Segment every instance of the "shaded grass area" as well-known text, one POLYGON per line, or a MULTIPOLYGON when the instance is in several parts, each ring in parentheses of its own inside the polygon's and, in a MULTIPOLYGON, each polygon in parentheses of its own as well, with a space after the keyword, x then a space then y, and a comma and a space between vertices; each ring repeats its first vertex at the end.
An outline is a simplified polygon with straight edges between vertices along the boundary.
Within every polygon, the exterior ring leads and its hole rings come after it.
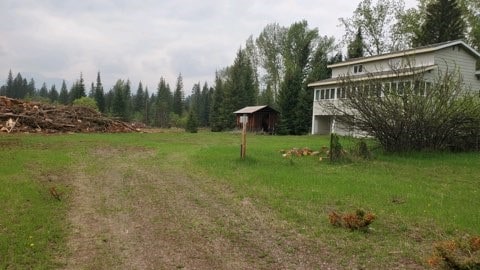
POLYGON ((330 164, 315 157, 284 159, 279 151, 296 147, 309 147, 316 150, 328 145, 330 138, 319 136, 280 137, 248 135, 247 160, 240 160, 240 134, 202 132, 195 134, 167 133, 149 134, 84 134, 45 136, 21 135, 0 137, 4 156, 0 168, 0 207, 5 210, 0 212, 0 268, 55 268, 55 256, 63 252, 66 232, 65 215, 68 205, 69 188, 61 179, 68 176, 68 169, 77 159, 90 158, 87 154, 89 149, 105 145, 125 150, 154 149, 157 154, 156 159, 148 161, 148 166, 161 166, 174 170, 184 170, 200 182, 203 178, 228 184, 239 198, 248 198, 254 203, 271 209, 278 217, 287 221, 299 232, 322 242, 338 256, 329 259, 345 266, 372 268, 397 267, 422 264, 431 251, 433 242, 464 234, 480 234, 480 155, 476 153, 450 154, 419 153, 400 156, 377 154, 375 160, 340 164, 330 164), (333 227, 328 222, 328 211, 351 211, 358 208, 373 212, 378 216, 369 233, 353 232, 333 227), (64 195, 65 200, 57 201, 50 196, 48 189, 53 183, 64 195))

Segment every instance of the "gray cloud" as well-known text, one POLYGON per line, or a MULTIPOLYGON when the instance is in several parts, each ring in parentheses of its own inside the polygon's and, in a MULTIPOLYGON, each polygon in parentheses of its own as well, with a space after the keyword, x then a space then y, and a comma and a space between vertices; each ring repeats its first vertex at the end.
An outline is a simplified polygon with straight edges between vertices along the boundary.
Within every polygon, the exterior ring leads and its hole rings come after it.
MULTIPOLYGON (((117 79, 130 79, 134 88, 140 80, 152 91, 162 76, 173 86, 178 74, 183 73, 185 90, 189 91, 194 83, 207 81, 213 82, 215 70, 231 64, 238 49, 250 35, 257 36, 266 24, 274 22, 287 26, 296 21, 306 19, 311 27, 317 27, 321 35, 341 37, 343 30, 337 27, 339 17, 350 16, 359 1, 347 1, 279 0, 249 1, 231 0, 227 1, 217 0, 196 1, 192 0, 144 0, 140 1, 118 0, 42 0, 2 0, 0 4, 0 77, 2 82, 11 68, 14 73, 37 74, 38 78, 63 78, 71 82, 79 78, 81 71, 88 84, 96 79, 96 73, 100 70, 105 87, 112 86, 117 79)), ((40 86, 42 81, 36 81, 40 86)))

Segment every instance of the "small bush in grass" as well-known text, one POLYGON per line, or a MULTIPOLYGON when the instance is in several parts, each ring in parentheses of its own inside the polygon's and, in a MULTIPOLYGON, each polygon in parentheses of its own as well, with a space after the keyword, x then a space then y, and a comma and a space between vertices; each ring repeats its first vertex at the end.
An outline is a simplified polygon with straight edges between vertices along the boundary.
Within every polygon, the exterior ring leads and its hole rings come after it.
POLYGON ((458 239, 439 242, 434 245, 434 255, 427 260, 428 264, 435 269, 455 269, 476 270, 480 269, 480 236, 475 236, 473 237, 466 237, 458 239))
POLYGON ((338 213, 334 211, 330 212, 328 216, 329 217, 329 221, 333 226, 342 227, 352 230, 356 230, 367 231, 370 224, 374 221, 376 217, 373 213, 367 213, 360 209, 359 209, 354 212, 346 213, 338 213))
POLYGON ((371 153, 366 143, 362 138, 357 144, 356 146, 357 154, 360 158, 365 159, 371 159, 372 154, 371 153))

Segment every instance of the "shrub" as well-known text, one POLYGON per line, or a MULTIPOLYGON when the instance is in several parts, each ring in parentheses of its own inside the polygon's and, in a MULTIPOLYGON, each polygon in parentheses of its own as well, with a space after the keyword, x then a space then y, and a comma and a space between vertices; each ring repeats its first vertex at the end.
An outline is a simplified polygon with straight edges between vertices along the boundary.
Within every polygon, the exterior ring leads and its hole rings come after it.
POLYGON ((94 110, 99 111, 98 107, 95 100, 92 98, 86 97, 82 97, 78 99, 76 99, 73 101, 73 105, 78 106, 86 107, 94 110))
POLYGON ((357 154, 360 158, 365 159, 370 159, 372 155, 366 143, 362 138, 357 144, 356 147, 357 154))
POLYGON ((340 214, 334 211, 330 212, 328 216, 330 224, 337 227, 343 227, 352 230, 356 230, 367 231, 370 224, 374 221, 376 217, 373 213, 366 213, 362 209, 358 209, 354 212, 350 213, 342 213, 340 214))
POLYGON ((330 150, 329 155, 331 163, 332 162, 336 162, 343 161, 346 159, 346 153, 343 148, 343 147, 340 142, 339 136, 335 134, 331 133, 330 150))
POLYGON ((472 237, 465 237, 454 240, 442 241, 434 244, 434 255, 428 259, 428 263, 432 268, 441 269, 461 269, 470 270, 480 269, 480 236, 476 236, 472 237))
POLYGON ((198 132, 198 120, 196 114, 194 110, 191 110, 188 116, 185 128, 185 132, 196 133, 198 132))

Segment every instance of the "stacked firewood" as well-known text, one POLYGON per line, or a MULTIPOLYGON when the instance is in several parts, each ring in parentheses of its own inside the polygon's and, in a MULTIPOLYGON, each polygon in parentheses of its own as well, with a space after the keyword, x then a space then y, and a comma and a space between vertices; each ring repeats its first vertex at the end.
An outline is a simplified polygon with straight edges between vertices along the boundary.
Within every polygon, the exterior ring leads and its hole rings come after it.
POLYGON ((60 133, 73 132, 77 133, 98 132, 116 133, 119 132, 130 132, 139 131, 127 123, 109 118, 104 116, 95 110, 90 108, 78 106, 68 106, 47 104, 39 102, 31 102, 4 97, 0 95, 0 131, 5 132, 52 133, 60 133))

